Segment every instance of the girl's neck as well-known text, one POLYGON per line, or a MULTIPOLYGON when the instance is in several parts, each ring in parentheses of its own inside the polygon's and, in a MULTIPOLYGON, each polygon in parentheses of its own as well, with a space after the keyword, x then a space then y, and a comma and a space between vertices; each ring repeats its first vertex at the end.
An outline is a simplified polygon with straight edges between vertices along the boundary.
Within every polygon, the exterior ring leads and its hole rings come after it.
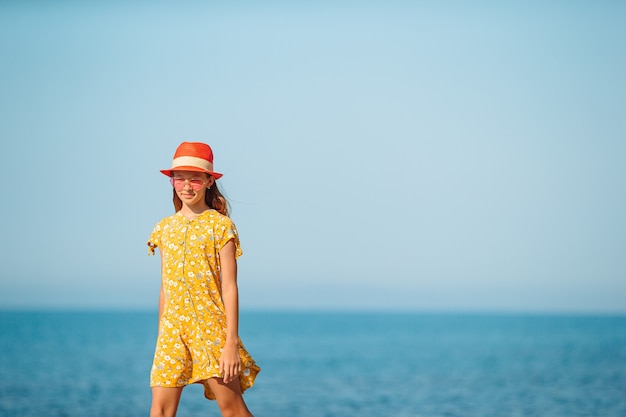
POLYGON ((183 216, 190 220, 191 220, 198 216, 204 212, 210 209, 207 204, 200 204, 192 206, 186 205, 183 203, 182 207, 180 211, 183 216))

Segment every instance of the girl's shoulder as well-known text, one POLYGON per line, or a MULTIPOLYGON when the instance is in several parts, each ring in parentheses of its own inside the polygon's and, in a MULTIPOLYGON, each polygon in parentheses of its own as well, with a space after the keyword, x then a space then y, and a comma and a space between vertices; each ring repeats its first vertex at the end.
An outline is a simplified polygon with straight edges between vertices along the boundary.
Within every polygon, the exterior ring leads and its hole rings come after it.
POLYGON ((155 227, 158 228, 163 228, 165 225, 175 223, 181 221, 181 220, 184 216, 181 215, 180 212, 177 212, 171 215, 160 219, 157 223, 155 227))
MULTIPOLYGON (((227 223, 232 223, 231 217, 224 215, 213 209, 209 209, 197 216, 195 219, 200 220, 208 220, 212 222, 227 223)), ((156 224, 164 225, 162 224, 181 223, 179 222, 186 223, 193 220, 188 219, 179 211, 171 215, 163 218, 156 224)))
POLYGON ((206 211, 200 216, 204 219, 210 220, 212 222, 222 224, 231 224, 233 223, 230 217, 221 213, 214 209, 211 209, 206 211))
POLYGON ((229 216, 224 215, 213 209, 211 209, 202 213, 194 219, 192 220, 187 219, 181 212, 176 212, 175 214, 162 218, 155 227, 158 229, 162 229, 178 225, 178 226, 182 227, 186 225, 193 224, 194 222, 207 223, 217 226, 234 226, 233 222, 229 216))

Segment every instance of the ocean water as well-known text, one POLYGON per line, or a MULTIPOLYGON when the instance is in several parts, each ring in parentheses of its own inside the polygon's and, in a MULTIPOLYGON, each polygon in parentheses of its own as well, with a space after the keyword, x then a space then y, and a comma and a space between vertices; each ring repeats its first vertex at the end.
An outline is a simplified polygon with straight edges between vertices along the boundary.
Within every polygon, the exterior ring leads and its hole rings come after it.
MULTIPOLYGON (((581 416, 626 417, 626 316, 571 316, 385 313, 242 312, 240 333, 246 346, 262 368, 255 386, 245 393, 246 400, 255 417, 322 417, 357 416, 361 417, 516 416, 566 417, 581 416)), ((156 334, 156 312, 18 312, 0 311, 0 416, 23 417, 46 416, 117 417, 149 415, 150 397, 148 379, 156 334)), ((220 416, 216 404, 204 399, 200 385, 185 388, 177 416, 220 416)))

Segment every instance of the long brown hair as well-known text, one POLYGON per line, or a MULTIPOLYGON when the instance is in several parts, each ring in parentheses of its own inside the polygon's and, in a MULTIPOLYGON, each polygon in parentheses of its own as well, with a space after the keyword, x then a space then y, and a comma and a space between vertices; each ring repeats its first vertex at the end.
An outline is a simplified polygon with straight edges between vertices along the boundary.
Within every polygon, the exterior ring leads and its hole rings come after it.
MULTIPOLYGON (((206 204, 209 208, 214 209, 223 215, 228 216, 230 211, 230 206, 228 202, 224 196, 223 196, 218 187, 217 182, 214 181, 210 188, 206 190, 205 199, 206 204)), ((182 209, 182 202, 178 196, 175 189, 173 189, 173 202, 176 213, 177 212, 182 209)))

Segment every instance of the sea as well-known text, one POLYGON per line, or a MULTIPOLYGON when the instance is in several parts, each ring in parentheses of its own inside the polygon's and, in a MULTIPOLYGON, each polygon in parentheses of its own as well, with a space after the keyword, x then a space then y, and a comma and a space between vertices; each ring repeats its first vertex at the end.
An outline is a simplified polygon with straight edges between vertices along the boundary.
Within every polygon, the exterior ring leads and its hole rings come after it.
MULTIPOLYGON (((469 313, 242 311, 240 333, 245 345, 262 369, 254 386, 243 395, 255 417, 403 417, 465 417, 510 416, 566 417, 583 416, 626 417, 626 315, 486 314, 469 313)), ((151 399, 149 376, 156 335, 157 313, 132 311, 0 311, 0 417, 125 417, 148 416, 151 399)), ((204 399, 201 385, 192 385, 184 389, 177 416, 220 416, 216 403, 204 399)))

